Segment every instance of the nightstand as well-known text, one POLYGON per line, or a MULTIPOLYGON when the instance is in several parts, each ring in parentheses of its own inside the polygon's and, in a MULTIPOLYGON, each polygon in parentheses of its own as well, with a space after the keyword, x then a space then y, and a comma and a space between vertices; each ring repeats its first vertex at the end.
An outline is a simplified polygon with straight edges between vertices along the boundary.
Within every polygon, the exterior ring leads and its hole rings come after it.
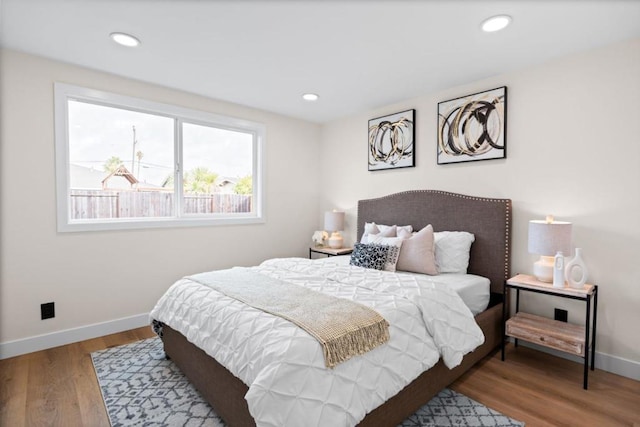
POLYGON ((322 254, 327 255, 327 257, 350 254, 353 250, 353 247, 335 249, 327 247, 309 247, 309 259, 311 259, 313 253, 322 254))
POLYGON ((505 357, 505 341, 507 336, 514 337, 516 348, 519 339, 582 357, 584 361, 584 390, 588 388, 588 374, 589 360, 591 365, 591 370, 594 370, 594 362, 596 339, 596 325, 598 289, 597 285, 585 284, 582 289, 574 289, 566 285, 562 288, 555 288, 552 284, 539 281, 533 276, 520 274, 507 280, 504 285, 503 295, 506 299, 507 288, 516 289, 516 307, 514 316, 507 320, 504 306, 503 309, 503 324, 502 361, 505 357), (519 311, 520 291, 534 292, 564 298, 579 300, 585 302, 585 322, 584 326, 567 323, 519 311), (593 301, 593 315, 591 318, 591 305, 593 301))

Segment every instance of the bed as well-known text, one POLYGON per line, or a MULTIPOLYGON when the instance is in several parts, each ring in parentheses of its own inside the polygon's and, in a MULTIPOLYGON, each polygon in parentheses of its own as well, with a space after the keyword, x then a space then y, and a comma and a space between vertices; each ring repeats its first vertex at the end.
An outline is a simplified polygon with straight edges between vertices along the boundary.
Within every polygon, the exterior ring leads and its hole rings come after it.
MULTIPOLYGON (((357 219, 358 241, 362 236, 366 221, 378 224, 411 224, 414 230, 419 230, 431 223, 435 230, 464 231, 474 234, 475 240, 471 247, 467 272, 489 279, 490 296, 487 309, 476 315, 474 319, 484 335, 484 342, 474 350, 466 354, 455 368, 449 369, 442 359, 376 407, 367 410, 366 416, 358 421, 358 426, 395 426, 409 416, 476 363, 498 347, 502 338, 503 300, 503 284, 510 274, 511 201, 507 199, 483 198, 432 190, 422 190, 397 193, 379 198, 359 201, 357 219)), ((245 397, 250 387, 193 342, 167 322, 161 329, 165 352, 185 374, 229 426, 256 426, 245 397)), ((301 260, 292 263, 294 268, 311 268, 301 260)))

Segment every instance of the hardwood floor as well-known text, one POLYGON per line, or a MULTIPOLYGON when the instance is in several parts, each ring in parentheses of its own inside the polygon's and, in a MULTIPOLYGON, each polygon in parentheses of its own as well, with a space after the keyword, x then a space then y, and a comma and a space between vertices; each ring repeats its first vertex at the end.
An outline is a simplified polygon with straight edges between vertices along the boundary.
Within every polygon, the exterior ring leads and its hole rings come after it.
POLYGON ((140 340, 154 335, 149 326, 137 329, 3 360, 0 360, 0 427, 43 427, 47 426, 76 427, 84 426, 91 427, 110 426, 89 353, 99 350, 140 340))
POLYGON ((636 381, 597 369, 589 372, 589 390, 583 390, 583 365, 522 346, 516 348, 510 343, 507 347, 505 362, 500 361, 500 351, 487 358, 473 368, 454 383, 451 388, 498 411, 524 422, 529 426, 640 426, 640 382, 636 381))
MULTIPOLYGON (((521 346, 517 349, 509 344, 505 362, 500 361, 499 352, 487 358, 453 384, 451 388, 511 417, 525 422, 527 426, 640 426, 640 382, 635 381, 599 370, 590 373, 588 392, 582 389, 582 365, 549 355, 521 346)), ((123 344, 154 336, 149 327, 133 330, 0 361, 0 426, 20 427, 61 426, 84 426, 93 427, 108 426, 109 424, 89 353, 102 349, 123 344)))

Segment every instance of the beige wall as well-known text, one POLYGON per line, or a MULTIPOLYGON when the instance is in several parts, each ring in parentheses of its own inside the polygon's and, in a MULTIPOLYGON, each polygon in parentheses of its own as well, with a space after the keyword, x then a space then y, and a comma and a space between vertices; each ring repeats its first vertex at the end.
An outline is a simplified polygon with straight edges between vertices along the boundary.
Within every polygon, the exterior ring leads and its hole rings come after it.
POLYGON ((1 152, 0 175, 1 196, 0 315, 0 344, 12 341, 88 325, 148 313, 161 294, 177 279, 190 273, 238 265, 251 265, 273 256, 306 256, 311 234, 316 229, 319 206, 319 125, 143 83, 11 51, 2 51, 0 59, 1 121, 1 152), (267 127, 266 150, 266 224, 186 228, 76 233, 56 233, 53 82, 63 82, 263 123, 267 127), (56 302, 56 318, 40 321, 40 303, 56 302), (295 220, 289 214, 295 210, 295 220))
MULTIPOLYGON (((347 241, 354 241, 356 200, 409 189, 438 189, 475 195, 512 198, 514 207, 512 272, 530 273, 536 257, 527 253, 527 222, 553 212, 557 219, 574 222, 574 245, 582 248, 590 271, 590 281, 599 285, 601 291, 598 316, 598 352, 640 363, 640 341, 637 330, 640 320, 640 145, 637 128, 640 111, 640 38, 628 42, 547 63, 537 67, 503 75, 410 100, 326 124, 322 129, 322 157, 324 165, 331 165, 331 172, 323 175, 321 208, 337 206, 347 210, 349 227, 347 241), (504 85, 508 87, 507 159, 448 165, 436 165, 436 115, 438 102, 504 85), (416 167, 391 171, 367 172, 366 131, 368 119, 411 108, 416 108, 416 167)), ((523 300, 523 309, 553 317, 553 307, 569 308, 569 321, 584 323, 584 304, 528 294, 523 300)))

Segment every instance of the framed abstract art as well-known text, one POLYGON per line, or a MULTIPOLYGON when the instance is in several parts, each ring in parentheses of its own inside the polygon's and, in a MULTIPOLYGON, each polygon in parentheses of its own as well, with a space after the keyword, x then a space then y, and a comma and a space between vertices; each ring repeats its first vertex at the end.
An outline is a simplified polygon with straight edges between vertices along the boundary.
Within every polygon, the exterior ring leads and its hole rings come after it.
POLYGON ((437 164, 444 164, 506 158, 506 137, 507 87, 503 86, 498 88, 438 103, 437 164))
POLYGON ((378 170, 411 167, 415 167, 415 109, 409 110, 373 119, 368 121, 368 170, 373 171, 378 170))

